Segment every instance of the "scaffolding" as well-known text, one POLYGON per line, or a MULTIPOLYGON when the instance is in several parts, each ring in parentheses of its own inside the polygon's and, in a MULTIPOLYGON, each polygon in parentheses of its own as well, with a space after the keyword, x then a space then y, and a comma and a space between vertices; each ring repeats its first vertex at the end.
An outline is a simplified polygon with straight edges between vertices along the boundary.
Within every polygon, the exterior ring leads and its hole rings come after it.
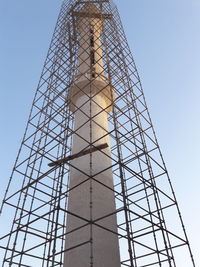
MULTIPOLYGON (((90 210, 94 210, 92 188, 96 184, 114 193, 116 209, 114 213, 117 219, 117 230, 113 231, 100 223, 112 214, 107 214, 102 217, 88 220, 84 217, 79 217, 83 224, 92 227, 97 227, 118 237, 120 253, 120 266, 143 267, 152 266, 175 267, 190 266, 196 267, 174 191, 160 150, 144 96, 139 75, 126 39, 117 8, 111 0, 64 0, 55 29, 32 105, 25 132, 19 151, 5 194, 1 208, 1 220, 6 222, 5 227, 1 227, 0 234, 0 259, 2 267, 11 266, 42 267, 63 266, 65 252, 87 244, 91 247, 91 253, 93 245, 92 236, 88 240, 73 247, 66 248, 65 242, 72 231, 79 231, 80 227, 69 231, 66 222, 69 215, 78 217, 78 214, 71 214, 68 208, 69 194, 83 183, 90 180, 90 210), (70 169, 78 167, 73 165, 73 159, 89 155, 91 159, 96 152, 105 154, 106 144, 96 147, 95 142, 86 140, 87 146, 76 154, 72 154, 73 139, 74 135, 79 135, 79 131, 74 131, 74 117, 81 108, 69 109, 72 102, 69 91, 78 75, 83 75, 91 84, 96 79, 103 79, 114 91, 109 98, 110 104, 106 109, 99 106, 101 112, 107 112, 109 129, 106 133, 110 141, 110 155, 105 155, 110 158, 114 187, 112 188, 103 183, 92 174, 75 187, 70 187, 70 169), (90 72, 84 73, 77 73, 80 38, 77 29, 77 22, 80 17, 89 16, 104 20, 101 35, 101 42, 102 54, 96 60, 93 49, 85 61, 90 60, 90 72), (94 5, 100 12, 82 12, 84 5, 88 2, 94 5), (100 74, 94 70, 103 60, 103 69, 100 74)), ((86 114, 89 124, 95 122, 95 116, 91 114, 86 114)), ((91 254, 88 266, 95 267, 91 254)), ((91 103, 95 101, 94 93, 87 100, 91 103)), ((95 40, 91 39, 90 44, 93 48, 95 40)), ((83 88, 79 88, 83 93, 83 88)))

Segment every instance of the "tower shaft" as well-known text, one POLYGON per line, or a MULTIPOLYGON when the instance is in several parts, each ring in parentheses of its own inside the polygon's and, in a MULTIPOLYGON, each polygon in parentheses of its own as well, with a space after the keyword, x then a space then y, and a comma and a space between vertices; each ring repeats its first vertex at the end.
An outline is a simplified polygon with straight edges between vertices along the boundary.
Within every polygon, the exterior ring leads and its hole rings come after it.
MULTIPOLYGON (((93 263, 95 267, 106 266, 104 267, 115 266, 120 266, 119 248, 117 234, 117 227, 115 209, 116 211, 113 188, 113 181, 110 154, 110 146, 102 152, 100 151, 75 159, 71 163, 70 188, 68 209, 69 213, 67 221, 66 250, 77 246, 77 248, 66 252, 64 267, 74 266, 79 267, 83 266, 86 267, 93 263)), ((93 98, 92 103, 88 100, 88 96, 82 96, 77 100, 76 105, 80 110, 76 112, 75 125, 76 134, 73 140, 73 154, 87 147, 89 143, 95 146, 105 143, 109 144, 107 112, 101 110, 106 108, 106 103, 101 95, 97 95, 93 98), (92 121, 88 115, 95 118, 92 121)))
POLYGON ((108 112, 112 110, 112 87, 108 85, 103 72, 103 66, 101 42, 100 38, 103 24, 100 11, 94 4, 86 3, 77 14, 77 27, 79 35, 79 52, 77 74, 74 78, 73 84, 70 90, 68 98, 71 102, 70 106, 75 115, 74 126, 74 133, 72 148, 72 154, 75 154, 89 147, 94 147, 103 144, 108 144, 108 148, 102 151, 98 151, 72 161, 70 171, 70 190, 68 204, 68 210, 66 244, 66 249, 64 266, 69 267, 93 266, 98 267, 120 266, 119 246, 117 235, 117 231, 116 212, 113 180, 108 121, 108 112), (70 250, 71 247, 77 247, 76 249, 70 250))

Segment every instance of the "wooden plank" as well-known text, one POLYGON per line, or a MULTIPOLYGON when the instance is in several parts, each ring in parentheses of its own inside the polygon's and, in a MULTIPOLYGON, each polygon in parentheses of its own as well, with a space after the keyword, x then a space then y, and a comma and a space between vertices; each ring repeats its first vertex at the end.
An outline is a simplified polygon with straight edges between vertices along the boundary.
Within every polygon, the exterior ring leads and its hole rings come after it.
POLYGON ((88 18, 86 17, 90 18, 94 18, 103 19, 101 18, 106 19, 111 19, 112 17, 112 15, 110 14, 92 13, 86 12, 73 12, 73 15, 79 17, 83 17, 88 18))
POLYGON ((52 162, 47 165, 50 167, 52 167, 66 163, 69 161, 83 156, 97 151, 102 150, 108 147, 108 145, 109 144, 106 143, 102 144, 98 146, 89 148, 90 149, 84 150, 83 150, 73 155, 71 155, 65 158, 52 162))

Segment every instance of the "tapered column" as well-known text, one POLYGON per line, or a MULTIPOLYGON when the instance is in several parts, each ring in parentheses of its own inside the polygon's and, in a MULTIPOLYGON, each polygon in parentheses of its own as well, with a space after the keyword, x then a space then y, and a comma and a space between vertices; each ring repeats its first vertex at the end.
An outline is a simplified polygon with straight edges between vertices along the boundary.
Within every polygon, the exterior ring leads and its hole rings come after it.
POLYGON ((97 151, 71 161, 70 174, 70 189, 68 205, 67 229, 66 242, 66 249, 64 261, 64 267, 120 267, 119 245, 118 243, 115 200, 114 196, 113 187, 112 165, 110 149, 110 144, 108 124, 108 113, 112 110, 113 88, 107 83, 103 73, 103 67, 102 52, 100 38, 100 31, 102 23, 101 18, 94 18, 98 11, 94 4, 86 4, 81 11, 84 14, 90 12, 88 18, 84 15, 82 21, 79 17, 78 24, 80 38, 79 43, 80 45, 79 52, 78 73, 70 90, 68 98, 70 101, 70 108, 74 113, 75 118, 72 155, 81 151, 81 150, 107 143, 108 147, 101 151, 97 151), (84 27, 80 24, 83 23, 84 27))

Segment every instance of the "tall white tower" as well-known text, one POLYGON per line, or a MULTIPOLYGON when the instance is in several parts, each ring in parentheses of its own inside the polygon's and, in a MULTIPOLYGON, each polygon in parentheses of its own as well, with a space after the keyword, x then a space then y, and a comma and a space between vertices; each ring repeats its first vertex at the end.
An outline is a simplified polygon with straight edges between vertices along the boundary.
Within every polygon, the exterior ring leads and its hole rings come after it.
POLYGON ((75 14, 77 23, 77 28, 79 36, 79 53, 77 74, 71 87, 68 98, 70 102, 70 108, 74 113, 75 118, 72 154, 75 154, 85 149, 93 148, 103 144, 109 145, 106 149, 85 155, 71 161, 70 180, 70 189, 68 205, 67 229, 64 267, 87 267, 91 266, 100 267, 120 267, 120 262, 119 249, 117 233, 117 227, 115 209, 116 211, 113 188, 112 164, 110 156, 110 145, 108 125, 108 113, 112 110, 113 90, 103 73, 103 63, 102 54, 101 33, 103 25, 103 18, 98 8, 93 3, 85 3, 81 10, 75 14), (77 249, 69 249, 75 247, 77 249))

